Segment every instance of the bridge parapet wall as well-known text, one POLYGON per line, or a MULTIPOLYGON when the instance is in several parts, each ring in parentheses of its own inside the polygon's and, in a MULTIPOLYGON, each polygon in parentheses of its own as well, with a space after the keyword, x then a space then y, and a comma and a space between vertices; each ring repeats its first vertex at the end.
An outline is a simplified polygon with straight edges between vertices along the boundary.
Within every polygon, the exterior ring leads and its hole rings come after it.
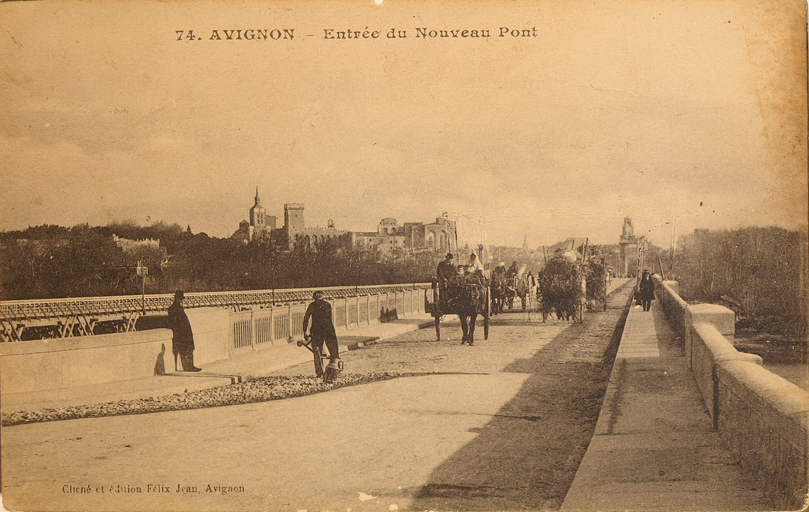
POLYGON ((172 332, 168 329, 153 329, 153 330, 82 337, 35 340, 19 343, 0 343, 0 388, 3 393, 30 392, 134 379, 153 375, 158 357, 162 356, 166 369, 173 369, 172 332))
POLYGON ((807 493, 807 440, 809 436, 809 392, 763 368, 760 356, 738 352, 732 342, 735 332, 735 314, 725 307, 711 304, 686 304, 676 292, 676 283, 662 280, 656 276, 658 298, 674 330, 681 338, 685 355, 712 419, 714 428, 718 431, 723 441, 746 470, 757 477, 762 488, 766 489, 778 509, 798 509, 803 508, 807 493))
MULTIPOLYGON (((172 331, 168 329, 167 314, 141 316, 137 325, 143 324, 148 330, 99 335, 0 343, 0 389, 4 393, 30 392, 142 378, 153 376, 159 358, 167 372, 174 371, 174 358, 172 352, 172 331)), ((194 334, 195 345, 194 360, 198 366, 254 351, 281 347, 303 337, 302 322, 308 302, 298 301, 280 305, 237 311, 227 307, 187 307, 186 312, 194 334)), ((349 333, 362 326, 423 313, 420 287, 407 290, 392 290, 356 296, 330 298, 337 335, 349 333)))
POLYGON ((685 317, 687 304, 679 295, 679 285, 676 281, 666 280, 662 280, 659 275, 653 275, 656 286, 656 294, 667 317, 673 329, 680 339, 684 340, 686 336, 686 322, 685 317))
POLYGON ((759 365, 741 360, 720 361, 716 370, 718 388, 717 397, 720 411, 717 428, 722 439, 746 470, 757 476, 759 483, 769 496, 778 510, 804 510, 807 494, 807 424, 809 420, 809 393, 770 372, 759 365))

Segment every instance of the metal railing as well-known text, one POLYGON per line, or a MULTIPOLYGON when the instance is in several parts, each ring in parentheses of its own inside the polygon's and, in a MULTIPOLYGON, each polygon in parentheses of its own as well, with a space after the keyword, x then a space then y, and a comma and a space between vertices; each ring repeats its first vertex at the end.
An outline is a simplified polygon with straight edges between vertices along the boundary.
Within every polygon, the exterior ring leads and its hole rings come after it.
MULTIPOLYGON (((263 346, 288 343, 290 339, 299 339, 303 337, 302 322, 309 301, 305 301, 267 308, 233 312, 230 319, 230 345, 233 349, 256 348, 263 346)), ((383 320, 383 315, 391 313, 386 304, 404 304, 405 309, 395 309, 396 315, 406 316, 423 312, 419 307, 424 303, 420 300, 424 288, 411 286, 403 289, 391 290, 381 293, 353 296, 341 298, 327 298, 332 304, 332 317, 336 328, 349 328, 353 326, 364 325, 383 320)))
MULTIPOLYGON (((173 293, 159 295, 67 298, 11 301, 0 301, 0 341, 20 341, 45 337, 71 337, 97 334, 102 323, 106 323, 103 332, 128 332, 134 330, 136 322, 141 316, 165 313, 173 301, 173 293)), ((429 282, 391 285, 287 289, 228 292, 213 292, 187 293, 183 302, 185 308, 208 307, 227 307, 235 311, 272 308, 278 311, 278 306, 306 303, 312 300, 312 293, 319 289, 324 291, 327 299, 335 301, 352 297, 377 297, 375 308, 385 307, 390 310, 400 305, 400 311, 404 308, 404 291, 430 288, 429 282)), ((364 311, 356 300, 353 307, 343 302, 341 317, 335 318, 345 324, 375 317, 369 311, 373 299, 368 299, 364 311)), ((294 334, 295 319, 284 322, 274 316, 268 321, 273 331, 273 339, 286 338, 294 334)), ((301 323, 304 311, 286 314, 299 314, 301 323)))

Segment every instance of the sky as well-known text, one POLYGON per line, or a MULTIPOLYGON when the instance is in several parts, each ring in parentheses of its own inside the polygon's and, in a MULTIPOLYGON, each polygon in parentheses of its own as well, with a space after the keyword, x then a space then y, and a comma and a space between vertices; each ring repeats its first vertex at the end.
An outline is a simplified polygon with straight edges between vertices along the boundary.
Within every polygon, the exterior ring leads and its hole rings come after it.
POLYGON ((646 0, 612 1, 554 0, 513 2, 313 1, 172 2, 108 1, 0 2, 0 230, 13 230, 41 224, 98 225, 127 220, 146 225, 160 220, 218 237, 229 237, 247 217, 258 186, 263 207, 283 225, 283 204, 304 202, 306 225, 372 232, 383 217, 405 222, 430 222, 445 213, 460 224, 462 243, 550 245, 570 237, 588 237, 593 244, 617 243, 625 216, 632 218, 636 232, 662 247, 697 228, 720 229, 768 225, 807 229, 806 4, 796 1, 646 0), (268 40, 227 39, 225 31, 266 29, 268 40), (487 31, 490 37, 430 37, 430 30, 487 31), (327 39, 349 29, 360 38, 327 39))

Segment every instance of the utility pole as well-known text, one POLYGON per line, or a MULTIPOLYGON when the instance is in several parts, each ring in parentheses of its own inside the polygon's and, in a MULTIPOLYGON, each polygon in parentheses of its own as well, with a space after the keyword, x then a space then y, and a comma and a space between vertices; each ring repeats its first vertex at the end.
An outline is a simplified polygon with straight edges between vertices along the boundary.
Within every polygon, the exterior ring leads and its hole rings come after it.
POLYGON ((581 260, 579 266, 579 271, 581 283, 581 287, 583 295, 581 303, 579 306, 580 312, 579 319, 580 317, 580 323, 583 323, 583 316, 585 308, 586 296, 586 278, 582 270, 584 265, 588 247, 589 243, 589 237, 586 239, 584 247, 583 247, 581 260))
POLYGON ((148 274, 148 267, 142 265, 141 259, 137 264, 136 271, 136 275, 140 276, 142 283, 142 314, 145 314, 145 281, 148 274))
POLYGON ((644 269, 645 261, 644 262, 645 254, 645 250, 647 245, 647 241, 645 237, 641 236, 638 240, 638 257, 639 261, 638 274, 638 278, 639 280, 644 269))

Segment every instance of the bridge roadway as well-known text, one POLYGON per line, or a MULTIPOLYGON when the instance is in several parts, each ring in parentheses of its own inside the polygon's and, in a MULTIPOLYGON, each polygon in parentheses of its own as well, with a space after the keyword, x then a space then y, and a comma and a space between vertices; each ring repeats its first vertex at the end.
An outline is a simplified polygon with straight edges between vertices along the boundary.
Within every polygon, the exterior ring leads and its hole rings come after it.
MULTIPOLYGON (((546 323, 520 312, 496 318, 489 341, 479 340, 475 347, 461 346, 456 331, 450 339, 435 343, 432 329, 413 331, 380 342, 376 347, 344 354, 347 364, 373 361, 378 347, 410 346, 424 363, 434 360, 466 370, 376 382, 293 399, 218 408, 75 420, 4 427, 2 439, 3 500, 8 508, 26 510, 227 510, 343 510, 347 511, 549 509, 586 510, 770 510, 760 492, 732 461, 711 429, 707 412, 655 301, 651 314, 631 308, 594 437, 579 466, 551 463, 539 454, 551 452, 556 438, 536 428, 548 407, 561 404, 528 402, 531 388, 571 386, 559 381, 563 366, 598 361, 602 355, 587 348, 587 331, 573 323, 546 323), (543 499, 541 490, 554 480, 573 484, 563 501, 543 499)), ((623 287, 612 300, 625 304, 631 288, 623 287)), ((588 315, 586 322, 597 322, 598 315, 588 315)))

